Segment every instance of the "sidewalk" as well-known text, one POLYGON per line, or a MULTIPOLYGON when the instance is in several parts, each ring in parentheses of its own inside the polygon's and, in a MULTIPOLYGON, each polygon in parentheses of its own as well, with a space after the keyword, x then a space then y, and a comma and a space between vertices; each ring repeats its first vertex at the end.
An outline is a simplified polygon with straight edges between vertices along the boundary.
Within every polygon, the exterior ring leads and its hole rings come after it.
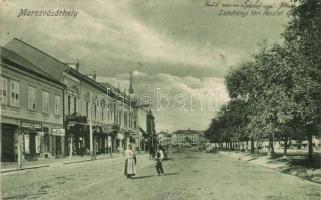
POLYGON ((321 169, 315 168, 309 168, 305 167, 303 162, 306 162, 304 156, 295 156, 281 157, 273 159, 269 159, 267 155, 257 154, 252 154, 244 152, 224 151, 219 151, 219 153, 225 155, 233 157, 243 161, 258 165, 279 171, 283 173, 285 173, 300 177, 317 183, 321 183, 321 169))
MULTIPOLYGON (((83 162, 92 161, 89 155, 86 155, 82 157, 80 156, 75 155, 71 157, 73 158, 66 157, 62 158, 56 158, 42 159, 35 161, 24 161, 22 165, 24 167, 20 168, 19 167, 18 162, 1 162, 1 173, 30 169, 34 169, 38 168, 47 167, 58 165, 62 165, 76 163, 83 162)), ((96 156, 96 160, 114 158, 120 157, 122 156, 121 152, 120 154, 115 154, 114 153, 112 158, 109 154, 104 154, 98 155, 96 156)))

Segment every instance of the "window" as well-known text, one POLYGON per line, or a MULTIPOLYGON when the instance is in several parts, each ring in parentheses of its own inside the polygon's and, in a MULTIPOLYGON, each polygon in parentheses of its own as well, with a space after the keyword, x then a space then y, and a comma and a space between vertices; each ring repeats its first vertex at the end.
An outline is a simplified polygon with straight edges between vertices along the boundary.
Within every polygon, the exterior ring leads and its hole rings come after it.
POLYGON ((55 95, 55 115, 59 115, 60 114, 61 106, 61 97, 57 95, 55 95))
POLYGON ((10 105, 13 106, 19 107, 19 92, 20 86, 19 82, 12 80, 10 82, 10 105))
POLYGON ((102 108, 101 112, 102 116, 102 123, 104 120, 104 110, 102 108))
POLYGON ((68 114, 71 114, 71 97, 72 96, 68 95, 68 106, 67 111, 68 109, 68 114))
POLYGON ((42 92, 43 102, 43 112, 45 113, 49 113, 49 93, 44 91, 42 92))
POLYGON ((2 104, 6 104, 7 102, 7 79, 1 78, 0 81, 0 100, 2 104))
POLYGON ((74 110, 73 110, 75 114, 77 111, 77 99, 78 98, 74 97, 74 110))
POLYGON ((88 119, 89 109, 89 102, 86 102, 86 115, 88 119))
POLYGON ((28 109, 33 110, 37 109, 36 108, 36 88, 34 87, 29 86, 28 89, 28 109))

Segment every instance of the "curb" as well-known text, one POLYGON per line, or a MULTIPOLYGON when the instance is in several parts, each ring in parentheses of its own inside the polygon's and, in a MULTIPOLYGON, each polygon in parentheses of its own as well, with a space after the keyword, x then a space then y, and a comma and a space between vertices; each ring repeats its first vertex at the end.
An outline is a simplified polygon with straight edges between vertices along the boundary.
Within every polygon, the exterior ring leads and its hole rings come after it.
POLYGON ((46 165, 41 165, 28 167, 18 168, 3 170, 2 169, 0 173, 4 173, 18 171, 33 169, 48 167, 50 167, 50 165, 48 164, 46 165))
MULTIPOLYGON (((306 177, 300 176, 286 172, 284 172, 284 171, 277 168, 273 168, 265 165, 261 165, 253 163, 250 163, 250 164, 259 166, 272 170, 285 174, 292 176, 294 176, 303 180, 306 180, 314 183, 321 184, 321 182, 311 179, 306 177)), ((248 160, 243 159, 239 159, 244 162, 248 162, 253 160, 256 158, 252 158, 248 160)), ((233 158, 233 156, 226 154, 223 153, 223 155, 228 156, 233 158)), ((236 158, 235 156, 234 158, 236 158)))
MULTIPOLYGON (((25 170, 36 169, 40 168, 56 166, 57 164, 58 163, 53 163, 51 164, 39 165, 27 167, 19 168, 8 169, 4 169, 0 171, 1 174, 10 172, 21 171, 25 170)), ((62 162, 61 165, 67 165, 77 163, 93 161, 101 160, 106 159, 120 158, 121 157, 120 155, 116 155, 112 157, 103 157, 97 158, 93 160, 89 159, 84 160, 80 160, 70 161, 62 162)), ((149 155, 147 154, 137 154, 140 155, 149 155)))
MULTIPOLYGON (((1 173, 5 173, 19 171, 34 169, 42 168, 47 167, 51 167, 57 165, 57 163, 51 163, 53 164, 38 165, 27 167, 19 168, 7 169, 1 170, 0 174, 1 173)), ((113 158, 117 158, 120 156, 116 156, 112 157, 105 157, 97 158, 94 160, 88 159, 84 160, 80 160, 70 161, 62 162, 61 165, 67 165, 76 163, 87 162, 91 161, 107 159, 113 158)))

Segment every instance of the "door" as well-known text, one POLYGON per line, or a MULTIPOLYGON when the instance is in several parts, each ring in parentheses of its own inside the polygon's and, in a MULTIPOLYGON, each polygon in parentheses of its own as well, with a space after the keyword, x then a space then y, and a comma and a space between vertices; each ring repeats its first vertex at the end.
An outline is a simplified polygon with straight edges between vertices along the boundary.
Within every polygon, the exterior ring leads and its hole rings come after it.
POLYGON ((1 124, 1 161, 11 161, 9 162, 15 161, 15 157, 14 140, 14 133, 16 128, 17 127, 4 124, 1 124))
POLYGON ((29 143, 30 153, 30 157, 36 157, 36 136, 35 138, 36 134, 37 133, 31 132, 29 132, 29 143))

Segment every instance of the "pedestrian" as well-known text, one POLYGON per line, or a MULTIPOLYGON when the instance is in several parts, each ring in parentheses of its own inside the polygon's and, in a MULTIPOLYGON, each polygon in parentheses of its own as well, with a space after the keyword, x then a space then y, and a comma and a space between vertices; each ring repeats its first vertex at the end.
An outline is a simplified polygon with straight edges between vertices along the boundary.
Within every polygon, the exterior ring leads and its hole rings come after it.
POLYGON ((156 166, 155 167, 157 172, 157 176, 164 175, 165 175, 164 172, 162 165, 162 160, 164 159, 164 155, 162 146, 159 146, 157 151, 156 154, 155 158, 156 162, 156 166))
POLYGON ((131 177, 136 175, 135 161, 136 157, 133 151, 132 150, 132 146, 133 145, 129 144, 127 149, 125 151, 125 158, 126 156, 125 162, 124 175, 128 178, 133 178, 131 177))

